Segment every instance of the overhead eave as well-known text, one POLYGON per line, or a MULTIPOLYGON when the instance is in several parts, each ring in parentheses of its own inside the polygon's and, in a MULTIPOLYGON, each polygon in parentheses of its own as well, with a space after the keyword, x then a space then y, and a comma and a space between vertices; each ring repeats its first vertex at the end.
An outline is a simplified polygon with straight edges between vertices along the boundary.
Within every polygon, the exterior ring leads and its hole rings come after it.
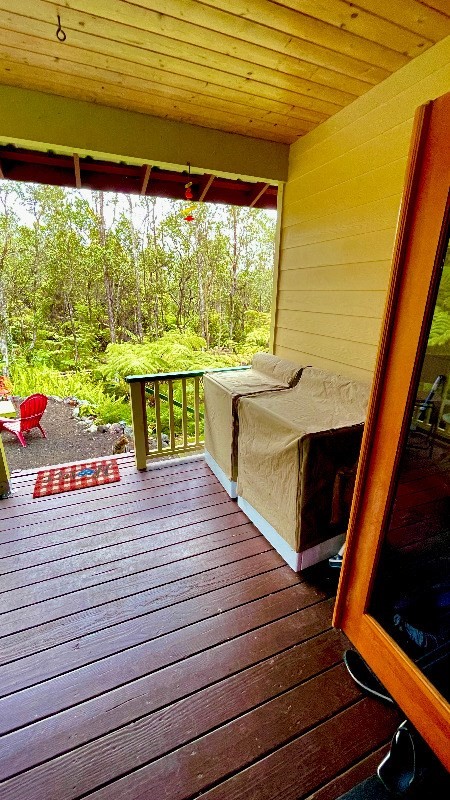
POLYGON ((194 170, 219 176, 272 183, 285 181, 287 177, 289 145, 268 141, 133 112, 12 86, 0 85, 0 103, 2 110, 0 133, 0 144, 44 151, 53 150, 57 153, 71 155, 75 152, 81 158, 89 156, 109 161, 122 161, 134 165, 151 164, 163 169, 183 170, 189 162, 194 170))

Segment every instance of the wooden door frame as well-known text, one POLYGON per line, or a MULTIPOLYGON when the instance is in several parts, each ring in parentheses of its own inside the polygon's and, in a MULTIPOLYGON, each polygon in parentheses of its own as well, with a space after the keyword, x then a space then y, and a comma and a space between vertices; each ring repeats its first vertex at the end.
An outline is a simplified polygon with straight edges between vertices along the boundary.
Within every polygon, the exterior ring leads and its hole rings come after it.
POLYGON ((444 241, 449 224, 450 148, 450 93, 419 108, 416 113, 397 230, 392 273, 367 421, 364 434, 345 554, 333 624, 343 630, 444 764, 450 769, 450 706, 382 627, 367 611, 382 539, 390 515, 402 447, 407 435, 423 349, 426 342, 439 279, 444 241))

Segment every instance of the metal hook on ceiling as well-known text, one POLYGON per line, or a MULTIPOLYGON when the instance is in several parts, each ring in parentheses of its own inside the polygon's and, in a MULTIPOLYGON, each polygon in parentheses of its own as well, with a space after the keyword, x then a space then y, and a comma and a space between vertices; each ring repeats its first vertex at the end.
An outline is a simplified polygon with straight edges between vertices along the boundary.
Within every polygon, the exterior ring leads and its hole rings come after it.
POLYGON ((61 24, 60 15, 57 15, 58 26, 57 28, 56 35, 57 39, 61 42, 65 41, 67 37, 65 32, 62 28, 61 24))

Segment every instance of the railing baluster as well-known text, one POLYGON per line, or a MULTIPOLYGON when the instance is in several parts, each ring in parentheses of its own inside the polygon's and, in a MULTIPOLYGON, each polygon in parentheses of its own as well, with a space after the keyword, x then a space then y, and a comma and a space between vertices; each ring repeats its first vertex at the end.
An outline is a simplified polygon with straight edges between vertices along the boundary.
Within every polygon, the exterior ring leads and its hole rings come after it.
MULTIPOLYGON (((198 370, 189 372, 175 373, 162 373, 150 375, 135 375, 127 376, 126 380, 130 386, 130 394, 135 444, 135 457, 137 469, 146 469, 147 455, 151 458, 159 457, 163 454, 182 454, 201 449, 202 444, 200 425, 203 414, 200 409, 201 383, 205 370, 198 370), (148 393, 153 395, 154 401, 156 436, 156 447, 149 453, 149 443, 146 398, 146 384, 148 393), (168 403, 169 429, 169 447, 163 449, 162 439, 163 431, 161 416, 161 401, 168 403), (182 430, 182 444, 176 445, 175 407, 181 408, 182 430), (194 379, 194 401, 192 407, 188 405, 187 379, 194 379), (194 417, 195 441, 189 442, 188 427, 188 414, 194 417), (174 380, 181 381, 182 403, 174 399, 174 380), (160 391, 161 384, 169 386, 167 395, 160 391)), ((216 372, 247 369, 250 367, 229 367, 207 371, 216 372)))
POLYGON ((160 382, 155 379, 154 386, 155 409, 156 427, 157 453, 162 453, 162 441, 161 420, 161 416, 160 397, 159 393, 160 387, 160 382))
POLYGON ((168 381, 168 390, 169 422, 170 448, 173 454, 175 451, 175 422, 174 418, 173 389, 173 382, 170 378, 168 381))
POLYGON ((197 375, 194 379, 194 405, 195 427, 195 445, 197 448, 200 444, 200 420, 199 416, 200 412, 200 379, 197 375))
POLYGON ((184 450, 187 450, 188 446, 188 438, 187 405, 187 391, 186 378, 181 378, 182 392, 182 426, 183 440, 184 450))

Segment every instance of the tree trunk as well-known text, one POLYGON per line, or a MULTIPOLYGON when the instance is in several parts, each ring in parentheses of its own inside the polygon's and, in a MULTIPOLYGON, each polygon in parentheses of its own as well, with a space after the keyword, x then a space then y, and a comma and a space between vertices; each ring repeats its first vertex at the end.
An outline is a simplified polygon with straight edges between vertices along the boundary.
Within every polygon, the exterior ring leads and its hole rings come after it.
POLYGON ((204 244, 204 236, 200 224, 197 229, 196 242, 196 261, 197 271, 198 293, 198 302, 200 326, 201 330, 201 335, 206 341, 207 346, 209 349, 209 333, 208 316, 206 304, 204 285, 204 254, 203 250, 204 244))
POLYGON ((102 254, 103 274, 105 293, 107 304, 108 321, 111 341, 111 343, 116 343, 116 329, 114 313, 114 304, 113 300, 114 290, 114 285, 110 275, 106 247, 106 224, 104 214, 104 192, 99 190, 98 194, 97 215, 100 245, 102 249, 102 254))
POLYGON ((128 194, 128 201, 130 217, 130 223, 132 243, 131 253, 133 265, 136 305, 135 309, 136 317, 136 333, 139 343, 143 341, 142 301, 141 298, 141 280, 139 264, 139 250, 138 235, 133 222, 133 204, 131 196, 128 194))
POLYGON ((237 211, 235 207, 231 207, 233 233, 232 246, 231 278, 230 289, 230 307, 229 330, 230 339, 232 340, 234 335, 234 324, 235 302, 235 297, 237 289, 238 250, 237 223, 237 211))

